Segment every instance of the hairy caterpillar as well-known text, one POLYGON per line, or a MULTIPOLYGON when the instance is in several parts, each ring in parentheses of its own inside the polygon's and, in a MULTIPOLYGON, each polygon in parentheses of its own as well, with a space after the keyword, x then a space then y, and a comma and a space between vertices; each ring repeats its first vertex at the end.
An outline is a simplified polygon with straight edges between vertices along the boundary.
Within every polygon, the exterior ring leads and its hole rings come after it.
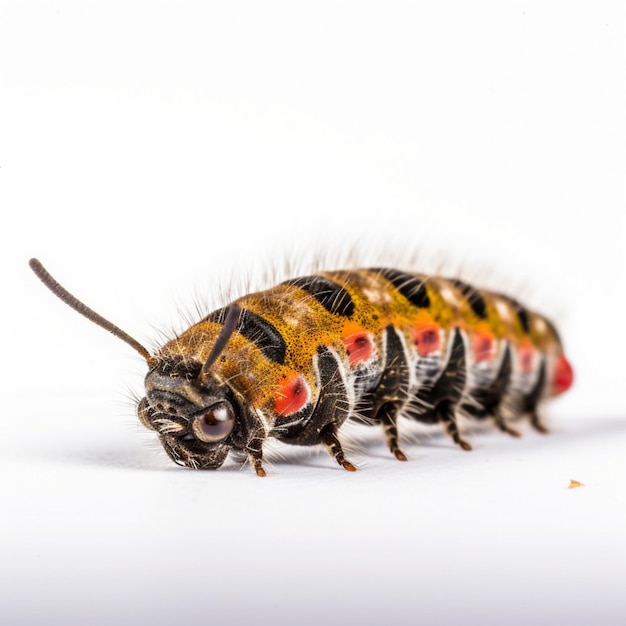
POLYGON ((144 426, 156 432, 166 452, 175 463, 197 469, 220 468, 231 449, 245 453, 258 476, 265 476, 262 445, 270 437, 296 445, 323 445, 342 467, 352 472, 357 468, 345 458, 339 439, 340 426, 348 419, 381 425, 388 447, 398 460, 407 460, 399 445, 397 422, 402 415, 425 423, 441 423, 455 442, 466 451, 472 449, 459 433, 456 417, 462 413, 478 419, 491 419, 505 433, 519 435, 509 424, 527 414, 536 430, 545 431, 536 411, 540 402, 568 390, 574 377, 553 324, 507 296, 478 289, 460 281, 381 268, 325 272, 289 280, 267 290, 242 297, 226 307, 213 312, 169 342, 153 355, 134 339, 90 309, 59 285, 35 258, 29 266, 54 293, 75 310, 132 346, 147 361, 146 396, 138 403, 137 414, 144 426))

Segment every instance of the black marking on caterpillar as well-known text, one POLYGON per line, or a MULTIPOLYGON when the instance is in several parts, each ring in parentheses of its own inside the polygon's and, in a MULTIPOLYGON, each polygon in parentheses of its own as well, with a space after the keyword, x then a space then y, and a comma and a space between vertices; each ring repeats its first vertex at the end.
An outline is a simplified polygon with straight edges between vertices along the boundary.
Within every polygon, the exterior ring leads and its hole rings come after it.
POLYGON ((391 282, 392 285, 410 302, 416 307, 427 308, 430 306, 430 300, 423 282, 416 277, 404 272, 393 269, 375 268, 371 270, 376 272, 391 282))
POLYGON ((484 299, 478 290, 472 286, 458 279, 452 281, 455 286, 459 288, 467 300, 475 314, 482 319, 486 319, 487 315, 486 304, 484 299))
POLYGON ((355 309, 354 304, 348 292, 339 285, 319 276, 306 276, 287 281, 283 284, 299 287, 311 295, 329 312, 333 314, 348 317, 352 316, 355 309))
MULTIPOLYGON (((284 363, 287 346, 283 338, 274 326, 260 316, 248 310, 243 310, 239 316, 237 327, 238 332, 245 337, 259 349, 267 359, 279 364, 284 363)), ((225 307, 210 314, 204 319, 207 321, 212 321, 222 325, 227 317, 230 307, 225 307)))

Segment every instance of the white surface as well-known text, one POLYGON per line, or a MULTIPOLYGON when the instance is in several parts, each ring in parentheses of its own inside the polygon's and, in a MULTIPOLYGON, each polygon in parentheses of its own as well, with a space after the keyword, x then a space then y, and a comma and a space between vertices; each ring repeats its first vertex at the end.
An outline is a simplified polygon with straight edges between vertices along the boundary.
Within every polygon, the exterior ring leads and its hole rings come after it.
POLYGON ((431 8, 385 3, 22 2, 3 2, 0 41, 2 76, 0 163, 4 305, 2 378, 0 618, 4 624, 159 623, 450 624, 623 624, 626 620, 626 454, 623 341, 626 138, 625 11, 622 3, 439 3, 431 8), (232 272, 259 285, 262 273, 285 256, 302 260, 319 243, 338 260, 357 242, 366 263, 374 246, 381 261, 420 251, 419 269, 437 265, 510 292, 556 320, 577 375, 575 389, 546 409, 554 431, 548 438, 529 432, 519 442, 490 431, 470 435, 476 450, 465 455, 435 431, 411 431, 421 441, 406 446, 411 462, 399 464, 384 451, 379 433, 356 428, 362 449, 352 453, 361 470, 354 475, 340 471, 322 451, 285 450, 264 481, 231 465, 216 473, 193 473, 172 466, 136 421, 128 395, 141 394, 142 362, 129 348, 81 319, 43 290, 25 264, 36 254, 70 290, 152 348, 162 332, 183 327, 181 312, 218 304, 225 285, 236 295, 243 288, 232 272), (568 490, 570 478, 586 486, 568 490))

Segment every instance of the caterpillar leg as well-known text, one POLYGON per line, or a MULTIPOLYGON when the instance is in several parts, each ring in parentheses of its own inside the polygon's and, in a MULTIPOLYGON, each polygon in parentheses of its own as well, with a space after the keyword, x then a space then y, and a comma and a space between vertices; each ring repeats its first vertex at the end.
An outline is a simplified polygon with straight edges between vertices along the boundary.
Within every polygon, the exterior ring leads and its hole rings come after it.
POLYGON ((447 402, 442 402, 435 409, 437 416, 449 435, 451 436, 455 443, 459 445, 464 450, 468 451, 472 450, 471 445, 461 438, 456 421, 456 417, 454 411, 454 406, 447 402))
POLYGON ((258 477, 265 477, 266 473, 262 465, 262 448, 263 440, 260 438, 256 438, 249 442, 246 448, 246 452, 252 466, 258 477))
POLYGON ((350 403, 344 380, 342 375, 338 358, 334 352, 327 348, 320 347, 317 352, 316 367, 318 373, 320 392, 319 397, 310 415, 276 433, 276 437, 287 443, 299 445, 313 445, 322 444, 341 466, 348 471, 355 471, 356 467, 346 459, 337 435, 338 429, 349 416, 350 403))
POLYGON ((543 434, 550 433, 546 426, 542 423, 540 418, 537 412, 533 411, 530 415, 530 422, 532 427, 537 431, 543 434))
POLYGON ((465 349, 461 333, 456 328, 448 362, 443 372, 433 387, 419 391, 417 397, 421 402, 432 405, 432 409, 417 415, 415 419, 427 423, 435 423, 440 422, 454 441, 464 450, 471 450, 471 446, 461 438, 457 425, 455 410, 462 400, 467 376, 466 372, 465 349))
POLYGON ((408 391, 410 378, 410 371, 403 345, 394 327, 388 326, 385 330, 385 365, 384 370, 376 388, 368 394, 364 402, 366 406, 361 412, 362 416, 381 423, 387 445, 392 454, 400 461, 406 461, 407 457, 399 447, 398 438, 397 419, 409 399, 408 391))
POLYGON ((389 403, 382 406, 377 415, 382 424, 386 442, 391 453, 400 461, 406 461, 407 458, 400 448, 398 442, 397 420, 398 410, 396 405, 389 403))
POLYGON ((328 451, 330 455, 334 457, 338 464, 348 471, 354 472, 357 468, 353 464, 346 460, 343 450, 337 436, 337 430, 334 424, 329 424, 324 427, 320 433, 320 441, 328 451))
POLYGON ((500 430, 514 437, 519 437, 522 435, 518 431, 510 427, 500 411, 500 406, 511 381, 512 373, 512 359, 510 346, 506 344, 502 360, 498 374, 490 389, 486 392, 485 406, 489 415, 500 430))
POLYGON ((501 431, 506 433, 512 436, 517 438, 521 437, 520 432, 512 428, 508 425, 503 417, 499 412, 496 411, 491 414, 491 416, 495 424, 501 431))
POLYGON ((499 369, 492 383, 488 387, 476 389, 470 394, 475 403, 464 403, 461 408, 464 412, 473 417, 480 419, 490 418, 499 430, 514 437, 520 437, 520 433, 508 424, 502 413, 501 408, 506 391, 510 384, 512 375, 512 362, 510 346, 507 344, 504 349, 499 369))
POLYGON ((546 368, 545 359, 543 359, 541 365, 537 381, 532 391, 525 397, 525 403, 524 412, 529 414, 531 426, 540 433, 547 434, 549 431, 542 423, 537 412, 537 408, 546 382, 546 368))

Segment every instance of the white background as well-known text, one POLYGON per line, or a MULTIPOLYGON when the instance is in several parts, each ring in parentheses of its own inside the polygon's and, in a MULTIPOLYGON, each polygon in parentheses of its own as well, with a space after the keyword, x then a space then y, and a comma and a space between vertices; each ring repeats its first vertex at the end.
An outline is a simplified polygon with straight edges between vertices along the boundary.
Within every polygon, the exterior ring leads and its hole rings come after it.
POLYGON ((10 624, 147 623, 314 624, 623 624, 626 620, 626 421, 624 348, 626 199, 626 13, 622 2, 325 2, 1 1, 0 186, 3 283, 0 622, 10 624), (556 320, 577 375, 573 391, 544 409, 554 432, 545 438, 528 430, 520 441, 469 427, 474 452, 463 453, 437 432, 410 428, 409 463, 391 460, 378 433, 354 427, 356 475, 345 473, 322 451, 283 448, 263 481, 232 463, 214 473, 196 473, 173 466, 135 419, 132 397, 140 395, 146 364, 127 346, 81 319, 43 289, 25 263, 36 254, 68 288, 152 349, 191 319, 246 289, 283 276, 280 264, 288 257, 306 271, 308 259, 321 251, 340 266, 354 244, 362 261, 407 264, 430 272, 435 267, 508 292, 556 320), (586 486, 568 490, 570 478, 586 486))

